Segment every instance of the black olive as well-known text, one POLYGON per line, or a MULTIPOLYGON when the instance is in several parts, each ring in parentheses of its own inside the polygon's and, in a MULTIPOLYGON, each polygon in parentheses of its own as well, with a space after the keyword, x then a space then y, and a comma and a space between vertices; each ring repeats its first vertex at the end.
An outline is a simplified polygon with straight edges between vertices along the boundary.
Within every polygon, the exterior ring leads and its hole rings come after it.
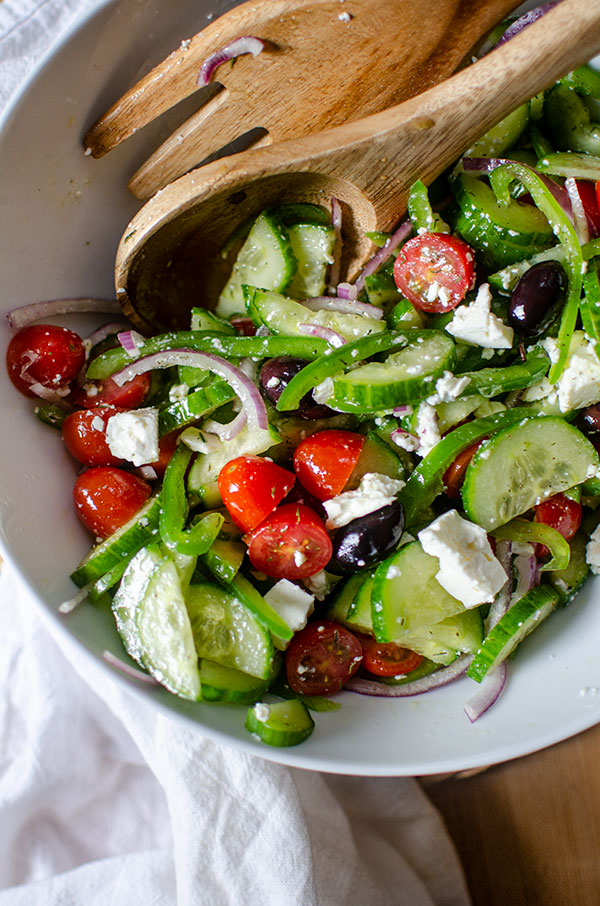
POLYGON ((404 529, 404 508, 398 499, 390 504, 364 516, 359 517, 337 530, 333 538, 333 554, 328 569, 344 572, 356 571, 381 560, 395 548, 400 540, 404 529))
MULTIPOLYGON (((259 378, 261 391, 270 402, 276 405, 285 387, 309 362, 300 358, 289 356, 280 356, 266 361, 261 369, 259 378)), ((301 399, 297 409, 290 410, 284 414, 293 414, 301 418, 314 419, 326 418, 338 414, 325 405, 316 404, 310 391, 301 399)))
POLYGON ((595 446, 596 450, 600 450, 600 404, 594 404, 580 411, 577 417, 575 424, 590 441, 595 446))
POLYGON ((556 260, 536 263, 522 276, 512 293, 508 308, 508 323, 519 334, 529 337, 539 336, 551 322, 564 302, 567 279, 562 267, 556 260))

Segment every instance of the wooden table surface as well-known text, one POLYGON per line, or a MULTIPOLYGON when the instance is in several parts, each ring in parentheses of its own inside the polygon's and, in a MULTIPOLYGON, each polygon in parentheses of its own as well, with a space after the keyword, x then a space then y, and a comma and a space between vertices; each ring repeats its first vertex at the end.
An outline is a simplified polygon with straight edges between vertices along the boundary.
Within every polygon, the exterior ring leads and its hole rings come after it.
POLYGON ((523 758, 490 768, 473 776, 422 780, 427 792, 442 814, 463 863, 474 906, 600 906, 600 729, 599 725, 571 739, 523 758))

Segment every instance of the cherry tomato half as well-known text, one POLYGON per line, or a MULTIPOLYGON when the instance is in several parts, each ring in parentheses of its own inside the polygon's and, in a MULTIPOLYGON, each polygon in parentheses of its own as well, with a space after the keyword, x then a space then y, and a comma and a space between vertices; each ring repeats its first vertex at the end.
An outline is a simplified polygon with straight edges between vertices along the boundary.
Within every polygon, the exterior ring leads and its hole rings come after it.
POLYGON ((123 465, 124 461, 112 454, 106 439, 106 430, 107 424, 112 415, 123 410, 108 406, 95 409, 77 410, 66 417, 62 426, 62 437, 68 451, 76 460, 87 466, 110 466, 123 465))
POLYGON ((364 656, 360 641, 349 631, 339 624, 329 620, 319 620, 308 625, 294 636, 286 652, 286 669, 287 681, 294 692, 309 695, 332 695, 339 691, 358 669, 364 656))
POLYGON ((310 436, 301 442, 296 449, 293 459, 294 468, 299 481, 306 490, 319 501, 329 500, 342 492, 356 465, 364 443, 364 437, 351 431, 341 430, 324 430, 310 436))
POLYGON ((159 438, 159 456, 158 460, 149 464, 154 470, 158 479, 163 477, 167 466, 174 452, 177 445, 179 434, 182 432, 178 429, 159 438))
POLYGON ((589 223, 592 228, 591 232, 592 236, 596 236, 600 234, 600 203, 597 196, 598 192, 598 184, 588 180, 576 179, 577 190, 589 223))
POLYGON ((444 473, 443 480, 447 496, 453 499, 459 498, 466 471, 476 451, 486 438, 484 438, 475 442, 461 451, 444 473))
POLYGON ((32 397, 38 396, 30 389, 31 385, 37 383, 48 389, 58 390, 70 384, 77 376, 85 361, 85 351, 82 339, 72 331, 65 328, 49 325, 31 325, 20 330, 11 338, 7 351, 7 366, 9 377, 16 388, 25 395, 32 397))
POLYGON ((332 552, 332 543, 322 520, 308 507, 302 504, 284 504, 278 508, 247 537, 249 559, 254 567, 268 576, 276 578, 299 579, 311 576, 320 571, 330 560, 332 552))
POLYGON ((100 539, 108 537, 136 514, 151 494, 151 487, 141 478, 129 472, 113 467, 95 467, 87 470, 78 476, 74 486, 73 495, 77 515, 86 527, 100 539))
POLYGON ((453 310, 464 298, 474 281, 474 255, 469 245, 457 237, 442 233, 422 233, 408 241, 402 248, 396 260, 394 268, 394 279, 399 290, 420 310, 427 312, 441 312, 453 310))
POLYGON ((359 638, 362 647, 363 655, 362 666, 369 672, 379 676, 390 677, 404 675, 410 673, 420 665, 423 659, 422 655, 393 643, 380 643, 373 637, 361 634, 359 638))
MULTIPOLYGON (((536 505, 535 510, 535 521, 549 526, 555 529, 567 540, 573 537, 579 528, 582 517, 582 504, 561 493, 558 493, 536 505)), ((548 551, 547 547, 539 543, 536 547, 536 555, 541 558, 547 555, 548 551)))
POLYGON ((252 455, 244 455, 232 460, 221 469, 218 479, 219 491, 224 504, 231 516, 233 522, 245 532, 251 532, 271 514, 293 486, 296 478, 292 473, 267 459, 252 455))
POLYGON ((83 408, 91 408, 106 405, 111 405, 124 409, 132 409, 141 406, 150 391, 151 379, 149 373, 143 373, 133 378, 120 386, 110 377, 103 382, 97 381, 87 382, 73 389, 70 399, 74 404, 83 408))

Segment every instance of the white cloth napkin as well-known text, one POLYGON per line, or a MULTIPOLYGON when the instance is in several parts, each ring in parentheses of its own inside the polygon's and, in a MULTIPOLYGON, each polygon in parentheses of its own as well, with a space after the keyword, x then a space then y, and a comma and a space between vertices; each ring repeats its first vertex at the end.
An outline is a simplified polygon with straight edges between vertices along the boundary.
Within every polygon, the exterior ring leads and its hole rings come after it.
MULTIPOLYGON (((0 572, 0 906, 272 906, 469 906, 461 866, 440 817, 414 779, 372 779, 339 777, 285 768, 219 745, 141 703, 80 653, 76 643, 64 639, 44 618, 8 562, 0 572)), ((0 0, 0 108, 53 38, 89 0, 0 0)))

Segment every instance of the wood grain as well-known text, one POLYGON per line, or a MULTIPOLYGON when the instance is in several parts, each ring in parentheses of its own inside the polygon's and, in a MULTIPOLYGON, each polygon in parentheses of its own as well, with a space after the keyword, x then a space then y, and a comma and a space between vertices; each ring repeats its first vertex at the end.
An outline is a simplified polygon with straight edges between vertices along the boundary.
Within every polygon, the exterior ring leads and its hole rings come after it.
POLYGON ((516 761, 493 767, 470 778, 451 778, 435 783, 425 783, 428 794, 443 816, 463 863, 474 906, 595 906, 600 900, 600 725, 567 741, 516 761))

